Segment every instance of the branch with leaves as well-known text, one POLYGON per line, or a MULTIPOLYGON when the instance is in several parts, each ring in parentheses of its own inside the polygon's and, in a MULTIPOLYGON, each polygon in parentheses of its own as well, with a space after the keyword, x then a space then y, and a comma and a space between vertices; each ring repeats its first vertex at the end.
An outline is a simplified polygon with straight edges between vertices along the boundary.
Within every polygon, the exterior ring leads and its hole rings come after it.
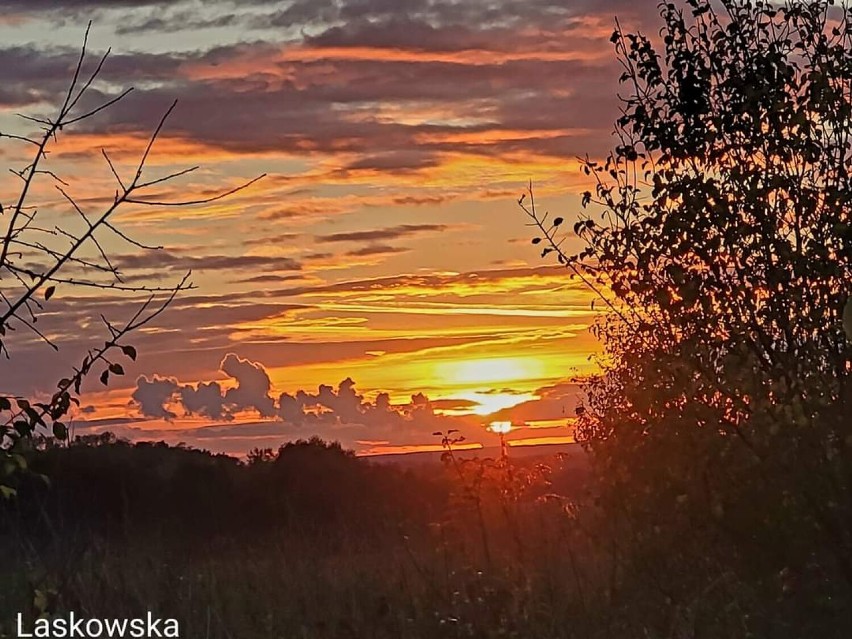
POLYGON ((728 510, 755 518, 748 535, 781 531, 813 551, 812 531, 852 584, 852 539, 848 525, 852 512, 852 420, 852 180, 852 9, 826 0, 773 3, 736 0, 683 0, 660 3, 660 38, 625 32, 617 21, 611 40, 622 69, 621 115, 615 123, 616 146, 604 159, 579 158, 591 186, 581 197, 582 210, 570 234, 561 220, 538 212, 531 190, 519 202, 538 236, 532 241, 588 285, 609 310, 593 327, 603 343, 602 371, 590 378, 577 432, 600 463, 601 491, 637 520, 672 514, 718 522, 728 510))
POLYGON ((126 205, 157 207, 183 207, 214 202, 243 191, 265 176, 260 176, 214 195, 163 200, 150 191, 199 169, 195 166, 158 177, 146 177, 146 164, 177 102, 173 102, 158 121, 131 175, 123 176, 105 149, 100 151, 116 184, 114 195, 98 213, 88 212, 72 192, 72 186, 46 164, 51 147, 71 126, 86 122, 122 101, 134 90, 129 88, 96 104, 84 107, 110 55, 109 50, 99 58, 90 74, 85 74, 90 23, 68 88, 58 112, 51 117, 18 114, 28 123, 38 125, 39 133, 28 135, 0 132, 0 138, 34 147, 30 162, 21 169, 9 169, 22 182, 17 197, 9 207, 0 207, 7 224, 0 234, 0 310, 0 351, 8 362, 13 359, 9 341, 11 332, 23 327, 48 347, 58 351, 60 345, 38 326, 38 319, 59 290, 78 288, 148 295, 127 321, 117 324, 100 315, 108 336, 101 347, 91 349, 70 375, 61 379, 50 401, 36 402, 22 397, 0 396, 0 427, 0 461, 12 459, 14 452, 40 428, 49 429, 58 439, 67 439, 67 429, 61 420, 77 403, 83 379, 101 365, 100 382, 107 384, 111 376, 125 373, 117 357, 137 358, 136 348, 127 342, 127 336, 160 316, 181 292, 194 288, 187 271, 175 285, 156 286, 128 281, 104 247, 107 236, 143 251, 157 251, 163 248, 138 241, 113 221, 116 212, 126 205), (82 230, 44 222, 45 214, 32 200, 37 182, 46 179, 82 222, 82 230))

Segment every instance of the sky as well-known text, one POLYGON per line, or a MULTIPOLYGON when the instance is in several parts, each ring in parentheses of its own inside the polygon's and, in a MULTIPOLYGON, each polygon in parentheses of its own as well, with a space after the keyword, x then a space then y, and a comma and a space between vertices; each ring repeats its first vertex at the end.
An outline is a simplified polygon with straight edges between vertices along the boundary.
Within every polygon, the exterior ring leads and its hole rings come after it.
MULTIPOLYGON (((47 166, 68 183, 67 191, 93 215, 111 200, 116 185, 101 150, 107 151, 120 175, 132 173, 149 136, 173 100, 178 100, 145 166, 150 179, 198 164, 199 169, 152 192, 155 200, 194 199, 232 188, 265 172, 266 177, 229 198, 191 207, 124 205, 111 219, 120 230, 140 243, 164 248, 147 252, 108 231, 98 238, 127 282, 167 287, 191 269, 195 288, 180 295, 163 315, 129 339, 140 355, 105 387, 92 374, 70 422, 76 435, 108 430, 133 440, 157 439, 238 455, 316 434, 367 455, 441 448, 434 432, 457 428, 472 446, 495 444, 489 422, 513 421, 513 443, 569 442, 579 379, 594 371, 591 293, 529 242, 535 236, 517 202, 531 180, 541 207, 572 222, 580 210, 580 195, 587 187, 577 157, 602 157, 613 146, 612 123, 618 115, 618 65, 609 39, 618 16, 624 26, 653 30, 654 4, 612 0, 220 0, 192 1, 0 0, 0 131, 28 135, 38 127, 16 114, 51 115, 63 99, 90 20, 88 70, 109 47, 112 52, 92 90, 91 105, 134 87, 119 103, 57 136, 47 166)), ((56 352, 26 329, 7 336, 10 359, 0 364, 0 390, 30 397, 48 396, 89 348, 105 339, 101 314, 117 324, 132 315, 143 296, 60 285, 39 316, 41 330, 60 347, 56 352)), ((67 228, 81 221, 44 174, 29 200, 54 224, 67 228)), ((0 159, 6 168, 22 168, 28 161, 26 144, 0 139, 0 159)), ((4 170, 0 183, 0 203, 7 207, 19 190, 19 178, 4 170)))

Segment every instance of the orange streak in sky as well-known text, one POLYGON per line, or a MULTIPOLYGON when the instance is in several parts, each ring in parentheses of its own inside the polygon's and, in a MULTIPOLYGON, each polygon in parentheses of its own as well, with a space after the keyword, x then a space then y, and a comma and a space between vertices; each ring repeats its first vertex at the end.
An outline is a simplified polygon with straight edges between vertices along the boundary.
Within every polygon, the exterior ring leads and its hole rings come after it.
MULTIPOLYGON (((605 59, 609 52, 605 50, 570 50, 569 46, 561 50, 496 51, 483 49, 468 49, 456 51, 431 51, 368 46, 352 47, 319 47, 284 45, 277 51, 266 49, 249 51, 230 60, 215 65, 187 62, 181 66, 181 72, 192 79, 210 79, 243 78, 262 73, 269 78, 274 78, 279 72, 275 65, 282 62, 355 61, 428 63, 450 63, 469 66, 496 65, 522 61, 556 62, 575 61, 591 61, 605 59)), ((279 75, 282 80, 287 75, 279 75)))
MULTIPOLYGON (((445 449, 439 444, 434 445, 413 445, 391 446, 383 446, 379 448, 370 448, 357 454, 360 456, 370 456, 390 454, 399 454, 425 452, 439 452, 445 449)), ((452 446, 454 450, 478 450, 483 448, 482 444, 478 443, 465 443, 452 446)))
POLYGON ((508 443, 510 447, 518 447, 549 444, 573 444, 577 442, 573 436, 552 436, 548 437, 529 438, 509 441, 508 443))

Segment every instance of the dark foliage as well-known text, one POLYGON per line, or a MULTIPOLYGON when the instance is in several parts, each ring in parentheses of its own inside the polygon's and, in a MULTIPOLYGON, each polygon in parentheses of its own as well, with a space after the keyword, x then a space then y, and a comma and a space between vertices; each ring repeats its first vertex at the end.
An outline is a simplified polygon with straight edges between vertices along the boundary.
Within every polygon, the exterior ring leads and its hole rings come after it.
POLYGON ((288 443, 265 459, 244 464, 231 457, 183 447, 170 447, 163 443, 140 443, 133 445, 106 435, 80 441, 66 448, 54 446, 33 454, 28 464, 33 473, 19 478, 17 499, 0 504, 0 528, 17 531, 29 537, 40 536, 123 538, 141 536, 191 544, 223 538, 261 537, 291 531, 333 540, 366 531, 379 536, 387 525, 393 528, 415 519, 422 522, 435 513, 446 493, 446 486, 423 475, 416 475, 391 467, 379 467, 359 459, 336 444, 328 444, 316 438, 288 443), (409 498, 416 493, 416 504, 409 498))
POLYGON ((17 610, 31 617, 68 612, 107 616, 134 615, 149 609, 179 619, 187 636, 226 637, 304 636, 309 637, 476 637, 575 636, 591 627, 592 616, 569 625, 566 620, 581 611, 581 600, 597 598, 601 589, 589 538, 579 534, 574 503, 559 492, 580 495, 586 464, 581 450, 566 458, 529 456, 512 463, 449 451, 447 459, 408 464, 370 461, 315 438, 286 444, 277 450, 254 450, 244 463, 229 457, 162 443, 126 444, 107 433, 80 439, 66 447, 49 440, 26 457, 33 472, 15 477, 18 498, 0 503, 0 550, 10 559, 0 566, 0 637, 17 610))
POLYGON ((586 212, 572 229, 585 247, 575 255, 561 251, 562 228, 529 208, 549 251, 598 292, 606 312, 595 329, 605 346, 601 374, 587 383, 588 400, 579 413, 579 433, 594 458, 600 498, 615 536, 624 544, 616 586, 622 599, 646 611, 632 631, 670 636, 685 625, 693 636, 844 636, 852 626, 852 333, 847 333, 852 291, 852 9, 824 0, 788 2, 686 0, 660 3, 662 27, 657 38, 617 28, 611 37, 623 68, 622 116, 614 129, 619 144, 605 161, 586 160, 585 171, 597 185, 582 197, 586 212))

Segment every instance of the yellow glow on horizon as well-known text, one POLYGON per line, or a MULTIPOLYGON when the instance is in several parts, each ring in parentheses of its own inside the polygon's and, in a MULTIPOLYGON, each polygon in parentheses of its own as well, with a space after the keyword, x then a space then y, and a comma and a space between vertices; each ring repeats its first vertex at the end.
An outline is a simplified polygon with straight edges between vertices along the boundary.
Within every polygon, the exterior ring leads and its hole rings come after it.
POLYGON ((530 401, 536 397, 531 394, 518 395, 510 394, 492 394, 488 395, 479 395, 477 399, 479 405, 470 412, 479 415, 488 415, 504 409, 510 408, 525 401, 530 401))
POLYGON ((505 383, 540 378, 544 373, 544 367, 541 361, 528 357, 505 357, 501 358, 490 358, 444 362, 435 365, 435 377, 451 384, 505 383))
MULTIPOLYGON (((425 444, 423 445, 404 445, 392 446, 388 445, 378 446, 374 446, 358 453, 357 456, 365 456, 393 454, 421 453, 428 452, 441 452, 446 449, 440 444, 425 444)), ((478 442, 465 442, 453 445, 453 450, 458 451, 469 451, 482 449, 483 445, 478 442)))
POLYGON ((511 447, 517 447, 541 445, 576 444, 577 442, 573 436, 567 435, 569 436, 558 436, 536 437, 527 438, 509 441, 508 444, 511 447))
POLYGON ((470 414, 484 416, 492 414, 498 411, 512 407, 527 401, 538 399, 534 393, 501 393, 470 391, 455 394, 441 399, 461 399, 475 401, 477 405, 471 408, 444 410, 439 411, 446 415, 461 415, 470 414))
POLYGON ((488 429, 492 432, 499 434, 505 434, 509 433, 512 429, 512 423, 508 421, 495 421, 490 423, 488 429))

